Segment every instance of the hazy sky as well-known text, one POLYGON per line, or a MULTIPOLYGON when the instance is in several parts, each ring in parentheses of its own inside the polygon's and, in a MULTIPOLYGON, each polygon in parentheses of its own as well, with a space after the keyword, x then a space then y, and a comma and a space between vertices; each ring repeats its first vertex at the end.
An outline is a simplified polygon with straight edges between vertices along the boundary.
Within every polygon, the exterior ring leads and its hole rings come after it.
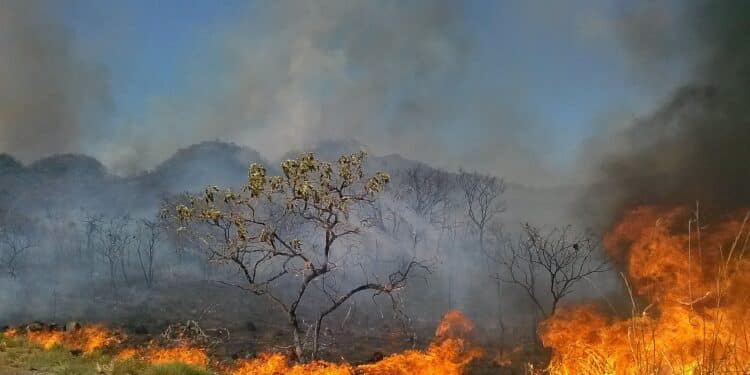
POLYGON ((462 167, 500 174, 511 180, 536 185, 575 183, 586 163, 582 151, 594 136, 601 137, 601 129, 620 126, 654 107, 679 82, 689 56, 680 49, 679 19, 672 1, 390 1, 238 1, 234 0, 34 1, 7 0, 0 7, 11 23, 0 31, 0 62, 12 67, 0 72, 0 130, 6 139, 0 149, 28 161, 53 152, 84 152, 98 157, 120 174, 151 167, 179 148, 205 139, 221 139, 251 146, 272 159, 287 151, 327 138, 355 138, 381 154, 393 152, 448 168, 462 167), (41 96, 55 102, 74 96, 48 117, 26 114, 45 110, 50 104, 37 102, 41 96), (39 80, 37 70, 59 71, 39 80), (29 68, 29 60, 50 62, 29 68), (19 95, 14 87, 30 87, 19 95), (71 114, 61 121, 57 113, 71 114))

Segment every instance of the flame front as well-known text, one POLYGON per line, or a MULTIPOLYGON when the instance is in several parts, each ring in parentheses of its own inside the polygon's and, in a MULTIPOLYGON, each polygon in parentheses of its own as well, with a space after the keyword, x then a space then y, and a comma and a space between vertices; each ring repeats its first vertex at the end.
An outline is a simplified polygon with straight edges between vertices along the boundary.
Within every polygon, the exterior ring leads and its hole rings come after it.
POLYGON ((17 333, 18 332, 16 328, 10 327, 11 328, 7 328, 3 333, 3 337, 6 338, 12 338, 16 337, 17 333))
MULTIPOLYGON (((303 375, 351 375, 355 374, 370 375, 460 375, 470 362, 482 355, 481 351, 469 344, 469 337, 473 335, 474 325, 458 311, 450 311, 444 317, 438 326, 432 343, 424 350, 409 350, 388 356, 376 363, 361 365, 316 361, 300 364, 280 353, 264 353, 253 359, 236 361, 227 372, 232 375, 273 375, 278 374, 303 375)), ((111 347, 122 342, 121 336, 99 325, 90 325, 71 332, 51 330, 30 331, 24 334, 25 339, 47 350, 58 346, 88 354, 100 349, 111 347)), ((146 348, 141 350, 131 347, 127 347, 121 350, 114 356, 114 360, 123 361, 134 359, 156 364, 180 363, 205 369, 209 368, 210 360, 205 349, 184 344, 173 347, 160 347, 152 343, 146 348)), ((3 332, 4 337, 11 338, 16 336, 18 331, 12 328, 3 332)))
POLYGON ((142 358, 146 361, 153 364, 181 363, 202 368, 208 368, 209 360, 205 350, 201 348, 186 346, 177 346, 179 347, 163 348, 158 348, 156 347, 150 348, 143 354, 142 358))
POLYGON ((694 220, 689 226, 689 211, 682 208, 640 207, 627 214, 605 237, 605 246, 612 256, 627 267, 627 280, 634 296, 633 314, 629 319, 613 320, 590 305, 561 310, 539 326, 542 343, 552 350, 550 373, 557 374, 691 374, 746 373, 750 370, 750 336, 744 325, 750 314, 750 262, 744 257, 748 238, 744 221, 737 217, 732 217, 698 230, 694 220))
POLYGON ((290 360, 282 354, 276 353, 269 353, 263 354, 254 359, 239 362, 232 375, 248 375, 252 374, 265 375, 284 374, 345 375, 355 374, 374 375, 396 375, 403 374, 416 375, 456 375, 461 374, 466 366, 474 359, 481 355, 481 351, 470 346, 467 339, 474 329, 473 324, 457 311, 451 311, 446 314, 437 328, 434 340, 425 351, 410 350, 388 356, 380 361, 370 364, 355 366, 344 363, 332 363, 320 361, 304 364, 291 364, 290 360))
POLYGON ((424 351, 417 351, 411 350, 389 356, 378 362, 371 364, 358 366, 362 373, 371 375, 412 374, 436 375, 441 374, 461 374, 464 368, 473 360, 482 355, 481 351, 470 346, 467 340, 474 332, 474 325, 461 312, 453 310, 446 313, 436 329, 435 337, 429 347, 424 351))
POLYGON ((233 375, 273 375, 278 374, 301 375, 348 375, 353 374, 353 370, 351 366, 347 364, 340 364, 317 361, 305 364, 296 364, 290 365, 290 361, 285 355, 278 353, 263 353, 256 358, 239 362, 235 370, 230 373, 233 375))
POLYGON ((56 331, 48 331, 44 330, 27 332, 25 336, 27 340, 40 346, 47 350, 57 346, 61 346, 70 349, 79 350, 85 354, 89 354, 99 349, 119 343, 120 339, 112 332, 100 325, 85 326, 77 330, 68 332, 56 331))

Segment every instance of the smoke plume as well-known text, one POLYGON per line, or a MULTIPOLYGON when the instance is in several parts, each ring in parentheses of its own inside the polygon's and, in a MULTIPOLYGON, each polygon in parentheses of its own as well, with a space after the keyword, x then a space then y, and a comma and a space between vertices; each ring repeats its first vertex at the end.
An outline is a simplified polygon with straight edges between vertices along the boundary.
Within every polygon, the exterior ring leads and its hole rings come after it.
POLYGON ((106 76, 100 68, 84 61, 78 56, 72 43, 71 34, 54 16, 55 4, 43 1, 8 0, 0 2, 0 149, 26 160, 60 152, 81 151, 85 137, 90 136, 108 103, 106 76))
MULTIPOLYGON (((750 44, 747 37, 750 33, 750 4, 743 1, 702 1, 684 5, 684 25, 691 26, 682 39, 692 41, 695 50, 704 50, 708 53, 694 63, 695 72, 689 81, 680 87, 651 114, 639 119, 621 134, 622 145, 618 149, 626 151, 609 154, 600 166, 605 187, 617 189, 613 197, 615 213, 636 204, 691 204, 697 200, 711 211, 718 212, 750 206, 750 166, 748 162, 750 139, 750 108, 748 101, 748 84, 750 80, 750 44)), ((663 51, 657 48, 636 48, 640 59, 659 60, 663 55, 649 55, 648 51, 663 51)))

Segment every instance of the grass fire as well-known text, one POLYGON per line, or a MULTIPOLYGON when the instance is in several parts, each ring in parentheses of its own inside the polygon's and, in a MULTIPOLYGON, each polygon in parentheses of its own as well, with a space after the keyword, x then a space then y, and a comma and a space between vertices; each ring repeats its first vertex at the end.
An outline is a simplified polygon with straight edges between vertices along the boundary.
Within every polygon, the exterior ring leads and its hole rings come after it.
POLYGON ((750 3, 746 0, 457 1, 439 0, 228 0, 222 1, 0 0, 0 375, 750 375, 750 143, 750 3))
MULTIPOLYGON (((425 350, 412 350, 387 356, 372 364, 356 365, 343 362, 335 363, 323 361, 314 361, 302 364, 298 363, 282 353, 260 353, 256 358, 236 360, 232 363, 221 363, 210 358, 208 349, 184 343, 169 347, 161 347, 150 343, 142 350, 120 345, 127 338, 117 333, 96 325, 79 327, 72 331, 64 331, 49 327, 27 326, 23 334, 16 328, 7 328, 0 343, 11 361, 23 360, 23 352, 28 355, 28 347, 36 347, 44 351, 65 350, 80 354, 83 358, 92 357, 91 361, 96 364, 96 372, 108 367, 111 373, 152 373, 161 366, 181 365, 198 370, 230 375, 321 374, 339 374, 343 375, 360 374, 461 374, 469 362, 481 355, 481 350, 470 344, 468 336, 473 335, 473 325, 460 312, 452 311, 446 314, 437 329, 431 344, 425 350)), ((70 366, 64 360, 57 366, 70 366)))

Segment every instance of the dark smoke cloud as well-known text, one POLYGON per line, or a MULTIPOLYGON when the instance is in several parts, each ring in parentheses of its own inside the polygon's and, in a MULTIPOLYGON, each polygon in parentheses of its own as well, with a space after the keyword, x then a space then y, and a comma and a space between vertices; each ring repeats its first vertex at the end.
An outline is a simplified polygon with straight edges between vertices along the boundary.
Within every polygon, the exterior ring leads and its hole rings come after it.
MULTIPOLYGON (((605 187, 616 213, 635 204, 692 204, 697 201, 710 210, 718 213, 750 206, 750 104, 749 100, 750 67, 750 3, 743 1, 706 1, 684 4, 685 17, 682 21, 690 27, 683 39, 694 42, 694 48, 707 51, 707 55, 695 63, 695 74, 658 108, 653 113, 638 120, 621 134, 619 148, 626 151, 613 153, 606 157, 601 166, 603 183, 597 187, 605 187)), ((640 58, 660 59, 662 53, 649 54, 647 49, 637 49, 640 58)), ((646 39, 653 37, 647 34, 640 37, 646 39)))
POLYGON ((55 3, 51 2, 31 0, 0 0, 0 152, 8 152, 25 160, 59 152, 80 151, 85 138, 90 136, 108 103, 108 96, 106 75, 100 68, 84 61, 77 55, 71 40, 71 34, 54 16, 55 3))

